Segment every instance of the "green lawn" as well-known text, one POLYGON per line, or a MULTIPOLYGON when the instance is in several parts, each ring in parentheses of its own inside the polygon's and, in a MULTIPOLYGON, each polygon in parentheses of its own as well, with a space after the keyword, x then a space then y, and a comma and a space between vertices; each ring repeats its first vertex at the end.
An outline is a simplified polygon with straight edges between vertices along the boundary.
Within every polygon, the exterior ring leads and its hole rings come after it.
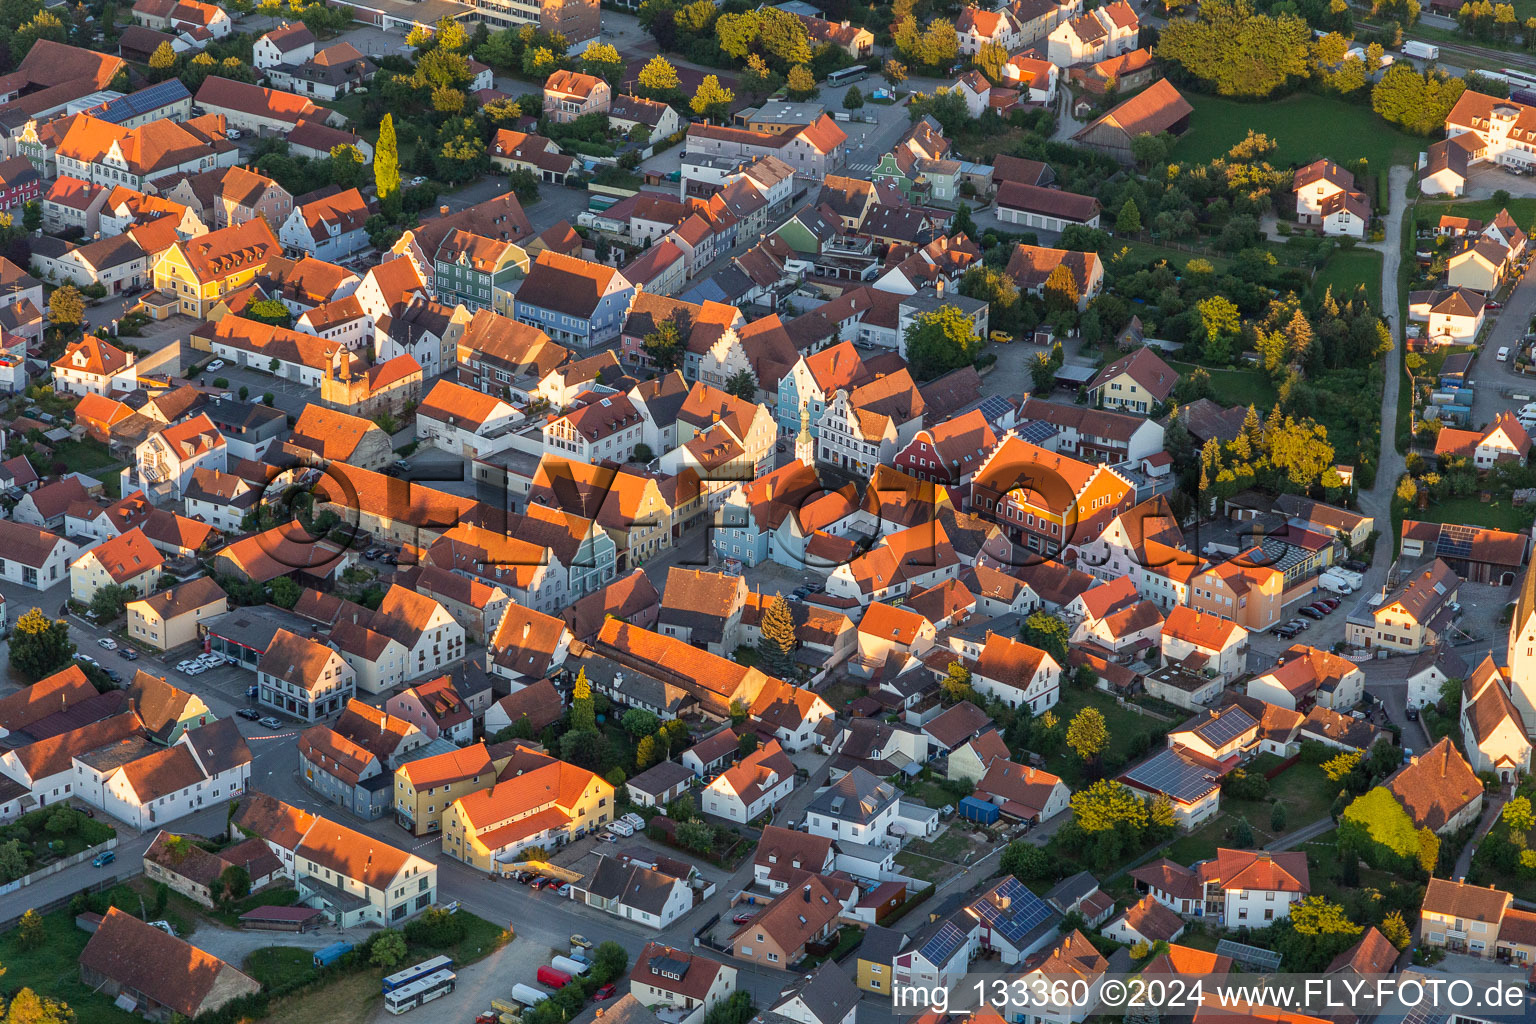
POLYGON ((1500 497, 1485 504, 1475 496, 1462 496, 1432 502, 1425 508, 1410 511, 1409 518, 1430 522, 1476 525, 1513 532, 1525 532, 1536 520, 1536 506, 1513 507, 1508 497, 1500 497))
POLYGON ((933 882, 952 873, 950 864, 904 850, 895 855, 895 863, 906 870, 907 875, 924 881, 933 882))
MULTIPOLYGON (((1257 368, 1227 369, 1207 369, 1210 376, 1215 401, 1226 406, 1255 406, 1260 412, 1261 417, 1277 403, 1278 396, 1267 375, 1257 368)), ((1196 368, 1194 364, 1170 361, 1169 365, 1182 374, 1187 374, 1196 368)))
POLYGON ((1351 250, 1335 250, 1324 267, 1317 274, 1314 281, 1314 293, 1321 298, 1327 288, 1331 286, 1336 300, 1345 301, 1354 295, 1358 285, 1365 285, 1372 302, 1379 307, 1381 300, 1381 290, 1383 270, 1383 253, 1372 249, 1356 248, 1351 250))
POLYGON ((250 976, 265 986, 282 988, 306 980, 314 974, 313 951, 305 948, 286 946, 270 946, 255 950, 246 959, 243 968, 250 976))
POLYGON ((32 949, 22 948, 15 929, 0 936, 0 963, 5 967, 4 988, 9 993, 28 986, 41 995, 67 1002, 74 1013, 77 1024, 133 1024, 140 1019, 117 1008, 109 997, 95 992, 80 981, 78 959, 90 936, 75 925, 73 917, 66 909, 45 916, 46 929, 43 945, 32 949))
MULTIPOLYGON (((1217 847, 1229 845, 1225 832, 1240 820, 1247 822, 1253 832, 1256 846, 1262 847, 1279 836, 1290 833, 1327 816, 1339 789, 1338 784, 1330 782, 1319 766, 1301 761, 1270 781, 1270 799, 1251 801, 1234 800, 1223 796, 1219 814, 1199 828, 1174 840, 1163 854, 1178 863, 1187 864, 1214 856, 1217 847), (1272 809, 1276 801, 1286 806, 1286 820, 1283 828, 1277 831, 1271 828, 1272 809)), ((1260 771, 1274 763, 1256 763, 1247 770, 1260 771)))
MULTIPOLYGON (((1308 855, 1313 893, 1323 895, 1336 902, 1343 898, 1345 888, 1341 880, 1342 870, 1337 844, 1337 829, 1332 829, 1298 847, 1308 855)), ((1403 880, 1398 875, 1368 867, 1362 862, 1359 867, 1359 884, 1350 888, 1354 890, 1370 888, 1385 890, 1393 883, 1403 880)))
POLYGON ((1491 199, 1464 200, 1453 202, 1420 201, 1414 208, 1417 224, 1423 226, 1434 226, 1442 215, 1451 215, 1489 221, 1502 209, 1507 208, 1518 225, 1524 229, 1536 224, 1536 198, 1512 198, 1507 203, 1501 204, 1491 199))
MULTIPOLYGON (((1131 747, 1138 735, 1152 739, 1154 733, 1164 732, 1178 724, 1139 714, 1119 706, 1113 697, 1100 690, 1074 690, 1064 690, 1058 704, 1052 711, 1062 723, 1060 727, 1063 732, 1074 716, 1085 706, 1093 706, 1103 714, 1109 736, 1105 757, 1128 763, 1131 759, 1131 747)), ((1082 765, 1076 754, 1064 748, 1046 760, 1046 770, 1063 778, 1074 791, 1085 783, 1082 765)))
POLYGON ((1120 240, 1120 248, 1108 254, 1107 261, 1112 268, 1123 261, 1129 265, 1152 264, 1159 260, 1166 260, 1170 266, 1181 271, 1192 258, 1206 259, 1219 272, 1230 266, 1231 258, 1204 252, 1192 252, 1147 242, 1120 240))
POLYGON ((918 855, 952 863, 969 849, 969 841, 964 833, 955 828, 949 828, 932 843, 921 840, 914 840, 908 844, 908 849, 918 855))
POLYGON ((120 460, 112 456, 104 444, 93 440, 63 441, 54 446, 54 461, 63 463, 70 471, 90 474, 94 470, 121 464, 120 460))
POLYGON ((1278 166, 1304 164, 1323 156, 1342 162, 1366 158, 1374 169, 1412 161, 1427 142, 1396 130, 1363 105, 1328 96, 1306 93, 1261 103, 1249 103, 1187 91, 1185 95, 1193 108, 1190 131, 1173 147, 1172 159, 1201 164, 1225 155, 1231 147, 1245 138, 1249 129, 1269 135, 1279 146, 1269 161, 1278 166))

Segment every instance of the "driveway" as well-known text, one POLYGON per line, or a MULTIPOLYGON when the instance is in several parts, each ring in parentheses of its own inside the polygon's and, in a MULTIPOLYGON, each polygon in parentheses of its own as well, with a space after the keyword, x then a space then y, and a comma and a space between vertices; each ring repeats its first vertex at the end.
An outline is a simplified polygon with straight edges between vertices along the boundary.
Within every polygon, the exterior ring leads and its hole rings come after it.
POLYGON ((1481 350, 1477 353, 1469 377, 1475 383, 1472 417, 1475 425, 1488 424, 1500 413, 1523 403, 1511 396, 1519 394, 1536 396, 1536 376, 1522 374, 1515 371, 1513 362, 1536 309, 1536 285, 1531 274, 1526 274, 1505 299, 1504 308, 1493 314, 1496 319, 1481 350), (1498 361, 1497 354, 1501 347, 1510 348, 1509 362, 1498 361))
POLYGON ((1382 308, 1392 326, 1395 343, 1387 354, 1381 412, 1381 444, 1374 486, 1359 493, 1358 499, 1361 510, 1374 517, 1380 531, 1371 566, 1367 571, 1362 593, 1378 592, 1384 584, 1392 560, 1391 501, 1397 482, 1406 469, 1405 457, 1397 451, 1395 442, 1397 409, 1402 370, 1402 324, 1398 322, 1398 271, 1400 263, 1402 222, 1407 200, 1406 191, 1412 173, 1409 168, 1397 166, 1390 172, 1390 198, 1384 243, 1379 244, 1384 256, 1382 308))

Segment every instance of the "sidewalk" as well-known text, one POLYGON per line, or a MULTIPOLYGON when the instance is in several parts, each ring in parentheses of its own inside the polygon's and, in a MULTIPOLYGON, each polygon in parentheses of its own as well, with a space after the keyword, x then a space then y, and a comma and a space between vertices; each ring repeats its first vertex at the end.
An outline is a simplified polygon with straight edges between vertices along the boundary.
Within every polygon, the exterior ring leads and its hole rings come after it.
POLYGON ((1507 795, 1502 791, 1487 799, 1482 817, 1472 837, 1461 851, 1452 874, 1452 878, 1465 878, 1469 872, 1471 859, 1480 841, 1484 838, 1498 818, 1507 799, 1507 795))
POLYGON ((1291 849, 1324 833, 1334 826, 1332 818, 1325 818, 1313 822, 1275 840, 1264 848, 1270 851, 1282 851, 1291 849))

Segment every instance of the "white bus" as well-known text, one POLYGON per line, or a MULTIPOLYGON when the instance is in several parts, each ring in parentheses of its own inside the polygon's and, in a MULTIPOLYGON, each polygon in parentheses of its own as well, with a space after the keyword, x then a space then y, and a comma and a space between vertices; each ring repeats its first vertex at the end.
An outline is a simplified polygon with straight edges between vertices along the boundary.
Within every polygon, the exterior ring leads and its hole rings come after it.
POLYGON ((868 68, 863 65, 856 65, 831 72, 826 79, 827 86, 834 87, 849 84, 863 80, 868 74, 868 68))
POLYGON ((444 969, 384 994, 385 1008, 392 1014, 402 1014, 452 991, 455 987, 456 975, 452 970, 444 969))
POLYGON ((453 968, 453 960, 447 956, 438 956, 409 967, 384 978, 382 982, 383 992, 388 993, 434 974, 453 968))

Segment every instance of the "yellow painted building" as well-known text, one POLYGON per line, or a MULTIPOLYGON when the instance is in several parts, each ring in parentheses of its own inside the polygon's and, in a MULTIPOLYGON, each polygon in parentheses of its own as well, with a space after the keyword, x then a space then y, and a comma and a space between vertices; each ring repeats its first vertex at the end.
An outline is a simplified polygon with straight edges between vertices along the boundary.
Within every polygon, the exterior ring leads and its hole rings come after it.
POLYGON ((502 758, 499 764, 491 759, 484 742, 407 763, 396 769, 394 783, 394 803, 397 823, 417 835, 424 835, 441 830, 443 816, 457 799, 494 786, 499 768, 504 767, 511 758, 502 758))
POLYGON ((271 258, 282 255, 282 247, 266 222, 257 218, 174 244, 162 254, 153 271, 154 289, 177 298, 177 312, 204 320, 224 296, 252 282, 271 258))
POLYGON ((129 634, 134 640, 163 651, 170 650, 198 639, 199 622, 228 611, 227 595, 211 578, 206 576, 127 604, 126 613, 129 634))
POLYGON ((614 787, 592 772, 521 747, 503 771, 509 776, 494 786, 456 799, 443 816, 442 852, 483 871, 494 871, 497 865, 510 863, 520 852, 531 847, 554 848, 615 819, 614 787))

